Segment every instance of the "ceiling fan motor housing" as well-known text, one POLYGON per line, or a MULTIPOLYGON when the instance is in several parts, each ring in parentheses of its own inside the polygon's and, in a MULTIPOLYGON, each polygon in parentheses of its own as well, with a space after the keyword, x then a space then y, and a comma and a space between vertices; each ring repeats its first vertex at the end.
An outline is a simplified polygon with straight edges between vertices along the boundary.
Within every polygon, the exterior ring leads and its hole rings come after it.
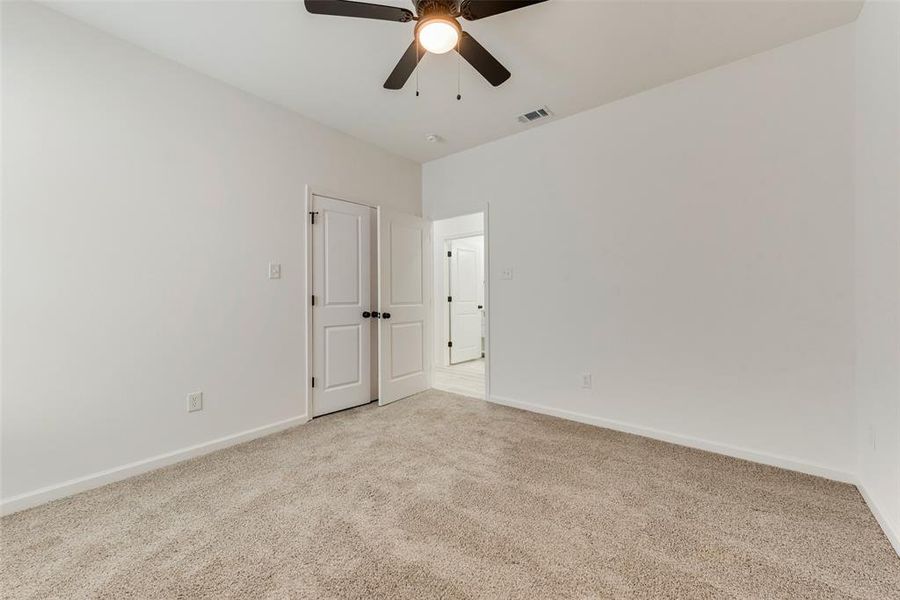
POLYGON ((430 22, 437 20, 451 24, 456 28, 458 34, 462 35, 462 29, 456 18, 459 14, 457 0, 417 0, 415 4, 416 12, 418 16, 415 28, 415 35, 417 40, 419 30, 430 22))
POLYGON ((415 9, 418 16, 419 20, 436 17, 450 18, 451 19, 460 16, 459 3, 455 0, 415 0, 415 9))

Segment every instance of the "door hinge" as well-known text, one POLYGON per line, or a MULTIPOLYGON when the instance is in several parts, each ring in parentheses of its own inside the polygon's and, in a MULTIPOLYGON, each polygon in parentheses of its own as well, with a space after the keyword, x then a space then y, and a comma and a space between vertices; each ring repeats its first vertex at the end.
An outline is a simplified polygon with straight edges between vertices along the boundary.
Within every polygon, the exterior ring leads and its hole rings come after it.
POLYGON ((449 302, 447 303, 452 302, 452 296, 448 296, 447 301, 449 302))
POLYGON ((452 253, 451 251, 447 251, 447 258, 452 257, 452 253))
POLYGON ((314 225, 315 223, 316 225, 316 217, 319 213, 315 211, 311 211, 309 212, 310 218, 310 223, 314 225))
POLYGON ((313 295, 311 297, 311 305, 314 306, 316 305, 316 297, 317 296, 313 295))
POLYGON ((452 348, 453 344, 452 341, 448 341, 448 347, 451 348, 452 348))
POLYGON ((311 387, 314 388, 315 388, 315 377, 312 377, 311 380, 311 387))

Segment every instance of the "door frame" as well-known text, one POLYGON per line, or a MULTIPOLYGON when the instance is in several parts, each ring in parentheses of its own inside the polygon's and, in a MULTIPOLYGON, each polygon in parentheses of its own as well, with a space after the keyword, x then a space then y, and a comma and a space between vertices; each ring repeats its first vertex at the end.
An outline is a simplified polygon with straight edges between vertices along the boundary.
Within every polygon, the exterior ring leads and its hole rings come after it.
MULTIPOLYGON (((305 225, 305 256, 306 273, 304 289, 306 309, 304 320, 306 336, 305 352, 306 380, 303 385, 305 401, 306 421, 313 419, 312 395, 313 351, 313 307, 310 299, 313 291, 313 269, 312 224, 309 216, 312 206, 312 199, 314 195, 359 205, 375 209, 377 214, 380 205, 349 197, 343 194, 336 193, 324 187, 305 184, 303 217, 305 225)), ((376 246, 376 267, 379 261, 378 250, 376 246)), ((378 278, 377 267, 372 276, 378 278)), ((380 298, 380 280, 377 289, 380 298)), ((375 328, 380 336, 380 326, 375 328)))
MULTIPOLYGON (((443 237, 439 240, 433 237, 433 244, 441 244, 444 258, 446 254, 446 244, 452 240, 479 236, 483 236, 484 240, 483 260, 484 264, 484 304, 485 334, 484 346, 485 376, 485 400, 490 402, 491 380, 491 311, 490 284, 491 280, 490 221, 490 202, 485 201, 480 210, 475 210, 458 215, 448 216, 447 219, 469 215, 481 212, 483 216, 482 232, 474 231, 443 237)), ((431 317, 436 321, 433 328, 435 338, 446 339, 449 328, 449 306, 446 300, 446 287, 442 284, 442 295, 434 300, 435 304, 442 302, 442 316, 438 320, 436 314, 431 317)), ((449 350, 444 341, 440 348, 440 356, 434 356, 432 360, 432 368, 449 366, 449 350)), ((446 263, 442 261, 444 267, 440 276, 443 279, 447 273, 446 263)), ((435 272, 434 277, 439 276, 435 272)))
MULTIPOLYGON (((305 259, 306 273, 304 289, 306 309, 304 317, 304 324, 306 335, 305 353, 306 379, 303 383, 306 421, 312 420, 312 392, 311 381, 313 348, 312 323, 313 308, 310 299, 313 287, 312 256, 312 226, 308 217, 312 204, 312 196, 317 195, 374 208, 380 214, 381 205, 343 194, 322 186, 306 184, 304 193, 303 214, 305 237, 305 259)), ((480 211, 476 210, 469 213, 482 212, 483 216, 484 259, 485 345, 485 401, 491 401, 491 358, 492 354, 491 311, 491 256, 490 233, 490 202, 485 201, 480 211)), ((425 359, 429 362, 427 373, 429 388, 433 380, 433 372, 435 361, 431 353, 427 351, 425 359)), ((378 295, 380 299, 380 276, 376 276, 378 280, 378 295)), ((471 237, 479 234, 474 232, 462 237, 471 237)), ((376 264, 380 264, 380 256, 376 255, 376 264)), ((376 250, 380 255, 380 242, 376 250)), ((433 317, 433 304, 429 309, 433 317)), ((432 233, 432 245, 436 241, 432 233)), ((432 297, 427 304, 436 301, 432 297)))
POLYGON ((491 402, 491 342, 492 338, 491 331, 491 322, 490 313, 492 306, 490 295, 491 269, 491 265, 490 258, 491 254, 490 247, 490 204, 487 200, 483 206, 483 222, 484 250, 483 254, 484 266, 484 289, 485 323, 485 339, 484 343, 485 351, 485 401, 491 402))

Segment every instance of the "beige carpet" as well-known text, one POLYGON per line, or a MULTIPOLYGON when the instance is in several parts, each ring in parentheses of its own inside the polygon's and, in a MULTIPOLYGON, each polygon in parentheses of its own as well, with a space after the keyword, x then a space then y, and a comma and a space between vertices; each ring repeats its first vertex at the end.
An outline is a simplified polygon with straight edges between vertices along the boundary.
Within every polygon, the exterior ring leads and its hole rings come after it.
POLYGON ((900 563, 854 487, 434 391, 381 408, 370 406, 322 418, 297 428, 2 519, 2 582, 4 598, 216 599, 361 598, 716 598, 900 598, 900 563))

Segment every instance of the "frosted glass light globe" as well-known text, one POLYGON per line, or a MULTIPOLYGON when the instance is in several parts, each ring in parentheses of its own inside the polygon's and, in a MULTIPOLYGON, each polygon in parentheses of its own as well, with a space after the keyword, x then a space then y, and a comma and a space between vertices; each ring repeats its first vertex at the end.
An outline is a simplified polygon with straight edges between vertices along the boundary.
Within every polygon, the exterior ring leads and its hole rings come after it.
POLYGON ((459 37, 458 29, 452 24, 444 20, 437 19, 426 23, 419 29, 418 34, 419 43, 428 51, 435 54, 442 54, 447 52, 456 47, 459 37))

